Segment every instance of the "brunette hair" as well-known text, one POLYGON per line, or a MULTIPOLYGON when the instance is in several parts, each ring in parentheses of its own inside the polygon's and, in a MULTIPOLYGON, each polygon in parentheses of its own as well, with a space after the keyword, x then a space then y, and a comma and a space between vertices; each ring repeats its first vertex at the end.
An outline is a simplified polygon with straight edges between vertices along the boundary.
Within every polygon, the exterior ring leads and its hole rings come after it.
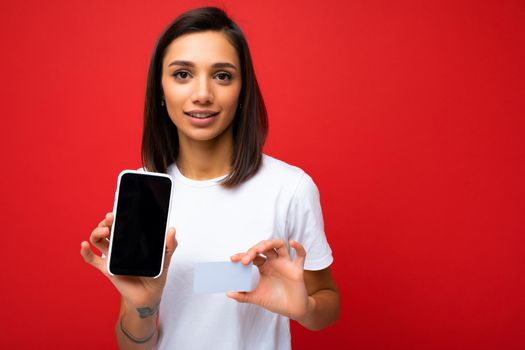
POLYGON ((161 79, 162 71, 162 63, 167 48, 174 39, 185 34, 206 31, 219 31, 225 34, 229 41, 235 49, 240 61, 241 68, 242 84, 239 100, 240 104, 233 119, 233 130, 234 146, 231 164, 232 172, 221 182, 224 187, 234 187, 254 175, 260 167, 262 159, 262 149, 266 138, 268 127, 267 113, 263 98, 257 82, 247 41, 237 24, 231 20, 223 10, 215 7, 203 7, 186 12, 177 17, 161 34, 156 44, 150 63, 147 79, 144 114, 144 124, 142 142, 142 166, 149 171, 166 173, 168 166, 175 162, 179 153, 179 139, 176 127, 170 118, 165 107, 161 105, 162 93, 161 79))

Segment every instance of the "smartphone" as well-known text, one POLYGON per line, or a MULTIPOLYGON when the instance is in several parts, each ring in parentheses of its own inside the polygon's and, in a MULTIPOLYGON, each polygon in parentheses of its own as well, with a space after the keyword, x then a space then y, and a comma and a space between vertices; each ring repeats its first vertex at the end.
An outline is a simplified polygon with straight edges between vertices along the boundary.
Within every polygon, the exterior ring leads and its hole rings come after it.
POLYGON ((111 275, 141 276, 157 278, 161 275, 164 259, 166 236, 170 213, 170 208, 173 186, 171 178, 167 174, 129 170, 124 170, 119 175, 113 212, 114 216, 114 222, 111 229, 110 242, 108 256, 108 270, 111 275))

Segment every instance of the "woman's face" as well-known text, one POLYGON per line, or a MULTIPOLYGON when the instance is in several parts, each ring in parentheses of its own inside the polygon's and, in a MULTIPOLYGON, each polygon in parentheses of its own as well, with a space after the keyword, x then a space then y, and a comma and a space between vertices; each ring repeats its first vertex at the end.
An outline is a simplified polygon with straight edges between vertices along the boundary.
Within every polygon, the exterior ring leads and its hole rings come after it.
POLYGON ((227 136, 231 137, 231 125, 237 109, 242 82, 239 59, 235 50, 223 33, 215 31, 205 31, 196 33, 186 34, 177 38, 167 47, 165 56, 162 63, 162 87, 166 106, 169 116, 178 129, 180 142, 189 141, 208 141, 227 136))

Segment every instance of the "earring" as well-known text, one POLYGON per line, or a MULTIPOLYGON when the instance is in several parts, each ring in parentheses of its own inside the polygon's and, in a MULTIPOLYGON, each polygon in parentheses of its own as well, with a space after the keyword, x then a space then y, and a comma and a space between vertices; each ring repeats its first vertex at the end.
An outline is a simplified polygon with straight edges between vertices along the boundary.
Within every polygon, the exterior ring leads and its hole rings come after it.
POLYGON ((239 107, 238 105, 239 110, 242 110, 242 103, 239 103, 239 107))
POLYGON ((164 106, 165 104, 165 100, 163 99, 161 99, 161 106, 164 106))

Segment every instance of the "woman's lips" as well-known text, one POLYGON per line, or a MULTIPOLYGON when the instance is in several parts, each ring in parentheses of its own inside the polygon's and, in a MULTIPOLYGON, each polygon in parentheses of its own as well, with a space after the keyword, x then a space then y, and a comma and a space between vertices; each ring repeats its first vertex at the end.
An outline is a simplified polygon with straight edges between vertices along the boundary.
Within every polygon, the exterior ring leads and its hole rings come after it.
POLYGON ((197 112, 191 111, 193 112, 183 112, 188 116, 190 123, 194 126, 201 127, 205 127, 210 125, 215 121, 217 116, 219 115, 219 112, 197 112))
POLYGON ((218 114, 220 112, 206 111, 192 111, 188 112, 183 112, 187 115, 193 118, 202 119, 204 119, 212 117, 218 114))

